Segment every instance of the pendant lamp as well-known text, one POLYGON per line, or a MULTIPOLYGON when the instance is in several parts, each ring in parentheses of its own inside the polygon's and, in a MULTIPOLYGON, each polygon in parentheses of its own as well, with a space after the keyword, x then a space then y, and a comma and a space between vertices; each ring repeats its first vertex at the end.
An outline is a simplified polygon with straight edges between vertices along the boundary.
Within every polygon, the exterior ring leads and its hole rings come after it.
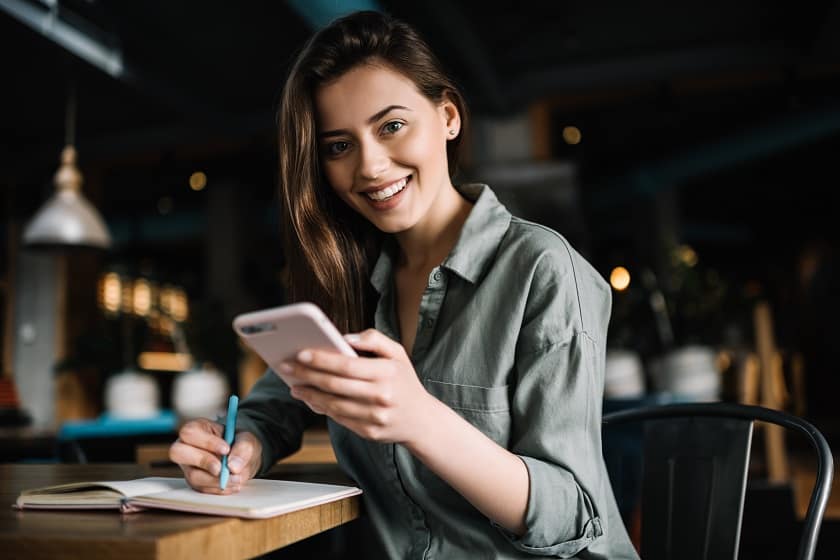
POLYGON ((55 193, 35 215, 25 228, 23 236, 23 244, 29 248, 47 248, 62 249, 83 248, 106 249, 111 246, 111 238, 104 221, 93 205, 83 196, 81 189, 83 178, 76 165, 77 153, 74 146, 76 105, 75 100, 75 87, 71 86, 67 103, 66 126, 66 145, 61 154, 61 164, 54 177, 55 193))

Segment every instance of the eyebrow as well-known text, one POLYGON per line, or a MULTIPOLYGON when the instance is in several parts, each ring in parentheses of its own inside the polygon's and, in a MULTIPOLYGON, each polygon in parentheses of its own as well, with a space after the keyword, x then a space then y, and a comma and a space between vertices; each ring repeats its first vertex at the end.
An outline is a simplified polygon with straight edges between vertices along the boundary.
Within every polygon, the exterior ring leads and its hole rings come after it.
MULTIPOLYGON (((391 111, 397 109, 411 111, 408 107, 397 105, 391 105, 379 111, 367 119, 367 124, 373 124, 391 111)), ((350 133, 345 129, 337 129, 320 133, 318 137, 322 139, 330 137, 339 136, 350 133)))

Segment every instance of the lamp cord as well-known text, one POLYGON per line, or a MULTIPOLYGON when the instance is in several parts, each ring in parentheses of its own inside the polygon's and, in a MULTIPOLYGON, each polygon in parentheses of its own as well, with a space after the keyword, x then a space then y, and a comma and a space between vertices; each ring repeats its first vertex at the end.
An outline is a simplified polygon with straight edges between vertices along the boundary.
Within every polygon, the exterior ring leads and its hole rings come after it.
POLYGON ((68 94, 66 106, 65 125, 65 145, 74 145, 75 139, 76 111, 76 85, 75 80, 71 78, 68 87, 68 94))

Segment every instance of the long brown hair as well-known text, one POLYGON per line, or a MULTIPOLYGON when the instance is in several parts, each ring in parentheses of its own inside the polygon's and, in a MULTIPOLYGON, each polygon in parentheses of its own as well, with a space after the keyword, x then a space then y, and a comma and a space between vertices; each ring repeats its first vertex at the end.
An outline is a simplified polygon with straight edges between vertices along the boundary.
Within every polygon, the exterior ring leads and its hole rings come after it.
POLYGON ((463 97, 452 80, 448 78, 430 48, 412 27, 381 13, 366 11, 352 14, 336 20, 313 36, 303 48, 292 67, 283 90, 279 112, 279 182, 284 248, 288 271, 289 301, 312 301, 319 305, 343 332, 359 331, 371 325, 374 299, 369 282, 371 268, 385 235, 339 199, 327 182, 320 165, 313 94, 319 86, 337 79, 353 68, 363 64, 381 64, 402 74, 413 81, 419 91, 435 104, 450 99, 460 111, 461 134, 446 144, 450 176, 455 174, 462 138, 467 130, 467 112, 463 97))

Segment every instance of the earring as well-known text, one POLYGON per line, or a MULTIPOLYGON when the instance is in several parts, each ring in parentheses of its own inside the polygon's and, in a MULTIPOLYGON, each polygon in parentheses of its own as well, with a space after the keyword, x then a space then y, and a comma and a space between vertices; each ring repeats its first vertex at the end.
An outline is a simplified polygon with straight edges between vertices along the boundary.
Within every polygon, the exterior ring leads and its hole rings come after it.
POLYGON ((455 135, 456 131, 454 130, 449 130, 449 134, 451 135, 455 135))

